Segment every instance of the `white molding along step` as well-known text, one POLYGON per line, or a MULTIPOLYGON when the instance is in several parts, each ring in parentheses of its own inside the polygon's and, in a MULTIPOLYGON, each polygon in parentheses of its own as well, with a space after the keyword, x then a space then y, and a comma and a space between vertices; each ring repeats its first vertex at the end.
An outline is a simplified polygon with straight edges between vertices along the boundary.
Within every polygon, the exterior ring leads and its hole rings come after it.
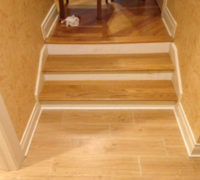
POLYGON ((174 112, 182 137, 185 144, 186 149, 189 156, 192 157, 200 157, 200 144, 196 142, 192 129, 189 123, 189 121, 183 107, 181 103, 179 102, 175 107, 174 112))
POLYGON ((34 94, 36 99, 37 99, 41 89, 42 89, 42 86, 44 82, 44 77, 42 71, 44 63, 45 63, 48 56, 47 47, 48 46, 44 45, 41 50, 40 53, 38 68, 38 71, 36 81, 36 85, 34 94))
POLYGON ((56 4, 54 3, 51 7, 49 11, 46 16, 41 25, 41 29, 44 40, 45 39, 48 37, 49 37, 50 34, 59 18, 59 16, 57 10, 56 4))
POLYGON ((162 43, 139 43, 119 44, 48 44, 47 46, 49 55, 57 55, 84 54, 139 54, 158 53, 168 53, 169 51, 170 44, 169 42, 166 42, 162 43))
POLYGON ((182 97, 183 93, 182 84, 180 71, 179 60, 178 51, 176 46, 175 43, 171 43, 169 51, 169 54, 175 68, 174 67, 174 71, 172 81, 174 85, 176 92, 177 95, 179 100, 180 101, 182 97))
POLYGON ((171 37, 174 37, 176 32, 177 27, 177 23, 175 19, 171 13, 167 6, 163 7, 162 15, 162 19, 165 26, 168 32, 171 37))
POLYGON ((37 102, 36 102, 31 114, 28 122, 22 137, 20 144, 23 152, 26 157, 27 155, 29 150, 34 134, 37 127, 38 122, 41 114, 41 107, 39 103, 37 102))

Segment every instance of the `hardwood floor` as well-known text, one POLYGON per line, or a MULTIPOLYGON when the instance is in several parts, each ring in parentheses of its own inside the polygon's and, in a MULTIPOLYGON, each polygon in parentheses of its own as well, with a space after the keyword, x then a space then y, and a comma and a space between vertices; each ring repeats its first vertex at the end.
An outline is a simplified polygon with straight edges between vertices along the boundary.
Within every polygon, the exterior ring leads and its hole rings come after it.
POLYGON ((169 110, 53 110, 49 111, 45 110, 42 114, 28 155, 21 170, 10 172, 4 172, 0 171, 0 179, 3 180, 200 180, 200 159, 188 158, 173 112, 169 110))
POLYGON ((161 101, 176 101, 177 98, 172 82, 167 80, 163 81, 155 80, 157 81, 145 81, 139 80, 141 81, 137 81, 132 80, 132 81, 127 80, 125 81, 46 81, 42 90, 39 96, 40 102, 45 101, 104 101, 161 101))
POLYGON ((48 56, 47 60, 45 63, 43 70, 44 73, 64 73, 75 72, 73 73, 82 72, 134 72, 143 71, 147 72, 154 71, 173 71, 174 69, 172 62, 168 54, 127 54, 101 55, 52 55, 48 56))
POLYGON ((83 44, 92 43, 139 43, 146 42, 144 43, 153 42, 169 42, 172 40, 169 36, 165 28, 161 19, 161 13, 159 8, 155 0, 116 0, 108 5, 104 4, 103 9, 102 16, 102 20, 98 21, 96 18, 96 1, 88 0, 71 0, 67 10, 69 16, 70 15, 75 14, 80 16, 81 21, 79 27, 70 27, 66 28, 64 24, 58 23, 50 37, 46 39, 46 43, 55 44, 70 44, 85 43, 83 44))

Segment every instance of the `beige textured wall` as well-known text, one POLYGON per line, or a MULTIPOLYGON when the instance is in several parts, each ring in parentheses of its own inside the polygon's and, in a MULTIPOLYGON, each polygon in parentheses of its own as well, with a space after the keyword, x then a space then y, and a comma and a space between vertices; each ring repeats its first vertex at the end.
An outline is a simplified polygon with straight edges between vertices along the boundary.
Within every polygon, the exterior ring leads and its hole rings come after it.
POLYGON ((183 86, 183 90, 184 94, 183 93, 182 103, 185 111, 187 115, 197 141, 200 142, 200 83, 200 0, 168 0, 168 7, 175 18, 178 24, 177 31, 175 37, 175 42, 177 46, 179 53, 181 74, 183 86))
POLYGON ((12 120, 19 139, 21 139, 23 133, 29 117, 35 103, 34 93, 40 50, 43 44, 43 41, 40 28, 41 23, 51 6, 54 0, 0 0, 0 70, 0 91, 3 96, 11 118, 12 120))

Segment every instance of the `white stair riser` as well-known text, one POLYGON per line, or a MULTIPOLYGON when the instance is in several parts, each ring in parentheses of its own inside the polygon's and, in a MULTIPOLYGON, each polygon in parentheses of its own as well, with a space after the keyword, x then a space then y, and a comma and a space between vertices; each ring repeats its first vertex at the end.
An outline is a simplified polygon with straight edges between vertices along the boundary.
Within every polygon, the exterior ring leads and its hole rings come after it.
POLYGON ((162 43, 139 43, 119 44, 48 44, 47 46, 49 55, 65 55, 90 54, 138 54, 157 53, 168 53, 169 51, 170 43, 166 42, 162 43))
POLYGON ((173 74, 173 72, 157 72, 153 73, 113 73, 106 73, 96 74, 90 73, 78 74, 76 73, 72 74, 66 73, 68 74, 54 74, 48 73, 44 74, 44 80, 47 81, 59 81, 64 80, 68 81, 90 80, 172 80, 173 74))
POLYGON ((41 102, 41 106, 42 110, 47 110, 66 109, 64 110, 71 109, 77 110, 79 109, 92 110, 96 110, 100 109, 100 110, 104 109, 108 110, 117 109, 123 110, 121 109, 174 109, 175 103, 176 102, 131 102, 127 103, 123 102, 107 103, 96 102, 90 103, 92 102, 84 102, 70 103, 66 102, 61 104, 54 102, 56 103, 45 103, 41 102))

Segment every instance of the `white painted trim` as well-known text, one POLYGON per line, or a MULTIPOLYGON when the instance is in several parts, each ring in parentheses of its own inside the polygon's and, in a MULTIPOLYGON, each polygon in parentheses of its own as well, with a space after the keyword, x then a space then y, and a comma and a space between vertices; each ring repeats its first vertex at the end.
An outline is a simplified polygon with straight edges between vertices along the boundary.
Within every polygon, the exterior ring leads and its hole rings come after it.
POLYGON ((33 137, 39 120, 41 113, 41 107, 39 103, 37 102, 35 105, 31 114, 28 122, 23 135, 21 140, 20 144, 25 156, 28 154, 28 151, 30 147, 32 140, 33 137))
POLYGON ((200 144, 196 143, 196 141, 192 130, 187 117, 185 112, 181 103, 179 102, 176 106, 174 110, 175 116, 177 120, 178 125, 183 139, 189 156, 192 157, 200 157, 200 144))
POLYGON ((43 81, 44 77, 43 79, 42 69, 45 62, 48 56, 47 46, 45 45, 44 45, 41 50, 40 53, 39 61, 38 70, 36 82, 35 95, 37 101, 38 97, 38 93, 39 94, 43 84, 43 81))
POLYGON ((177 23, 175 19, 172 15, 170 11, 166 5, 163 9, 162 14, 162 19, 165 26, 170 36, 173 37, 175 36, 177 25, 177 23))
POLYGON ((162 43, 139 43, 119 44, 49 44, 47 45, 48 49, 48 54, 51 55, 61 55, 80 54, 134 54, 161 53, 168 53, 169 49, 170 43, 166 42, 162 43))
POLYGON ((124 109, 168 109, 173 110, 174 108, 174 104, 169 105, 167 104, 161 104, 157 105, 141 103, 121 103, 105 104, 101 103, 103 104, 96 103, 86 104, 82 103, 84 104, 77 104, 42 104, 41 107, 42 110, 56 110, 60 109, 65 110, 100 110, 100 109, 104 110, 108 109, 109 110, 113 109, 117 110, 124 109))
POLYGON ((44 40, 45 39, 49 36, 51 32, 54 27, 56 22, 57 22, 59 16, 57 10, 56 4, 54 3, 51 7, 49 11, 46 16, 41 25, 41 29, 44 40))
POLYGON ((167 5, 168 0, 163 0, 162 13, 165 7, 166 9, 167 5))
POLYGON ((24 159, 24 155, 20 146, 18 138, 12 123, 10 117, 3 99, 2 95, 0 93, 0 169, 3 170, 17 170, 21 165, 24 159))
POLYGON ((134 73, 97 73, 83 73, 85 74, 79 73, 74 73, 58 74, 48 73, 44 74, 44 80, 47 81, 62 81, 60 80, 66 81, 93 80, 172 80, 173 73, 171 72, 154 72, 146 73, 140 72, 136 73, 132 72, 134 73))
POLYGON ((159 1, 161 0, 156 0, 157 3, 161 10, 162 10, 163 6, 163 2, 159 1))
POLYGON ((178 51, 176 46, 175 43, 171 43, 169 51, 169 55, 170 55, 172 61, 175 68, 175 69, 172 80, 173 83, 176 91, 176 93, 178 97, 179 101, 181 100, 183 93, 182 83, 180 69, 179 62, 178 51))

